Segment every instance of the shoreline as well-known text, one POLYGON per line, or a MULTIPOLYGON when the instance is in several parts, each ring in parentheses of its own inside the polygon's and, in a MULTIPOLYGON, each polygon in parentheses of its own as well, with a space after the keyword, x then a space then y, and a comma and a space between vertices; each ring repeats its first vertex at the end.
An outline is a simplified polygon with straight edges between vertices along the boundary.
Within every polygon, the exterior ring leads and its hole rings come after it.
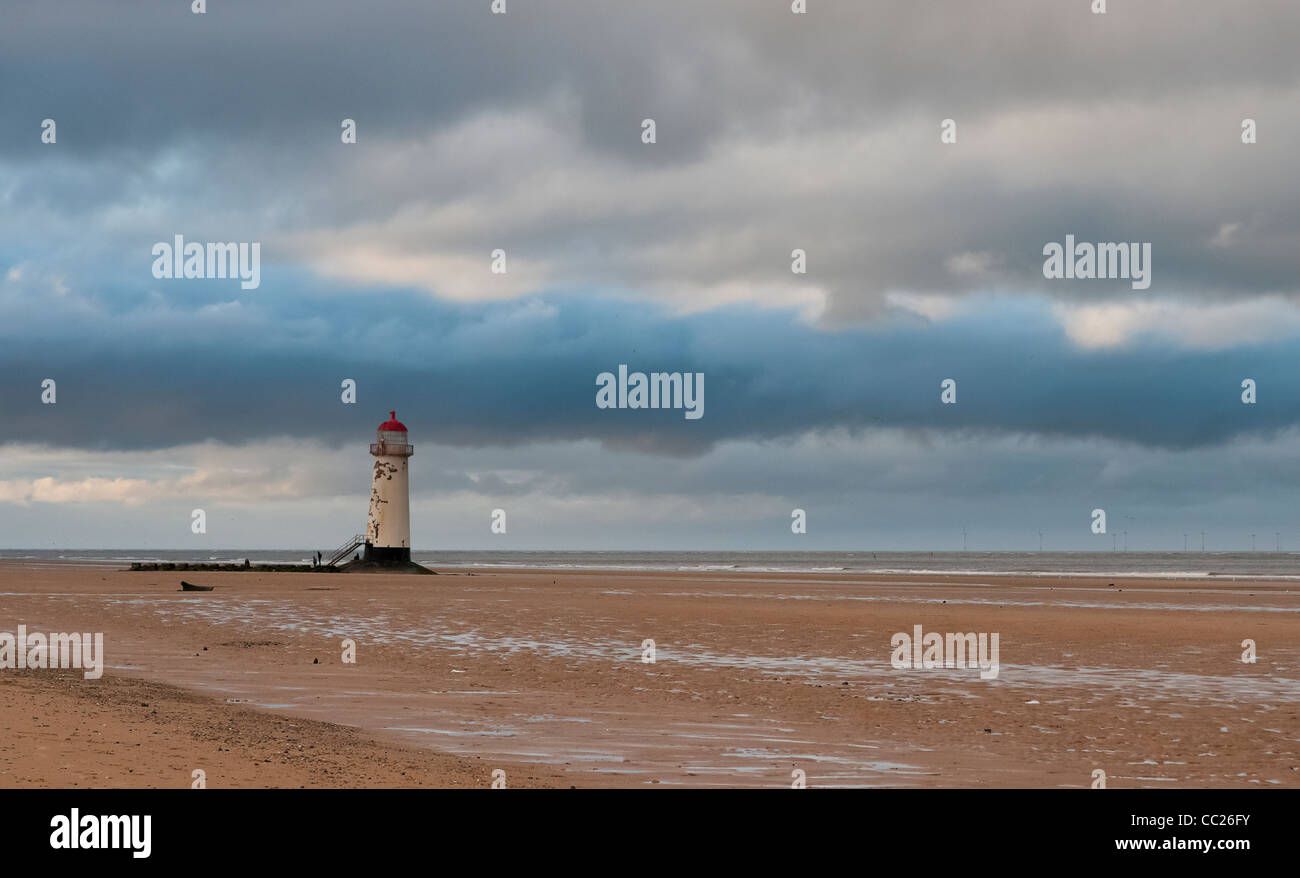
MULTIPOLYGON (((436 572, 456 575, 525 574, 606 575, 629 576, 646 575, 718 577, 739 576, 747 578, 793 577, 810 580, 916 583, 968 583, 987 582, 1009 584, 1022 580, 1067 580, 1087 582, 1118 580, 1181 583, 1243 582, 1283 585, 1300 589, 1300 574, 1199 571, 1124 571, 1114 572, 1025 570, 855 569, 740 567, 713 564, 705 567, 611 566, 559 566, 489 563, 436 565, 436 572)), ((349 572, 344 568, 285 562, 263 562, 246 566, 241 563, 184 561, 140 561, 84 559, 0 558, 0 568, 43 569, 77 568, 97 571, 166 573, 171 572, 278 573, 332 574, 349 572)), ((376 569, 367 573, 386 575, 387 571, 376 569)))

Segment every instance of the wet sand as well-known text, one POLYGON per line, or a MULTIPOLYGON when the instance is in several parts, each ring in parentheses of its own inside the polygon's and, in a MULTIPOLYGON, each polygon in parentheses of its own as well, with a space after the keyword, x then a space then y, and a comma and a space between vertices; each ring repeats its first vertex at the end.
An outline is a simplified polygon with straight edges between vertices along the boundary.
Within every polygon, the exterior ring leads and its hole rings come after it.
POLYGON ((504 571, 441 571, 438 577, 240 573, 186 574, 187 580, 217 587, 212 593, 179 593, 179 575, 69 565, 0 563, 0 631, 103 631, 108 680, 36 671, 0 670, 0 700, 9 729, 0 758, 0 783, 6 786, 189 786, 169 773, 219 756, 231 765, 208 775, 209 786, 489 785, 492 768, 505 769, 510 786, 789 786, 797 769, 812 787, 1089 787, 1100 768, 1110 787, 1300 787, 1300 583, 1216 578, 1191 579, 504 571), (1000 674, 984 681, 976 669, 893 669, 890 638, 917 625, 926 631, 998 633, 1000 674), (75 747, 98 722, 130 727, 142 775, 104 768, 126 745, 75 747), (141 702, 168 698, 168 719, 102 693, 145 683, 169 684, 141 702), (46 736, 64 736, 57 760, 39 757, 39 725, 46 736), (1241 662, 1244 639, 1257 643, 1257 662, 1241 662), (356 643, 356 664, 342 662, 342 640, 356 643), (205 738, 202 730, 232 722, 230 735, 205 738), (641 661, 645 639, 655 640, 655 663, 641 661))

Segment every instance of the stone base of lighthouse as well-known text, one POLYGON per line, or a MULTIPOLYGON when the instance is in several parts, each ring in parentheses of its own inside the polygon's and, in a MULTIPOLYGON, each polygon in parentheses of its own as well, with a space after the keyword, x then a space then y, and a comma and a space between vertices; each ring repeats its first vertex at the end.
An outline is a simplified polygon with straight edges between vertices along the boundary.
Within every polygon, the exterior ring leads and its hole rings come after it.
POLYGON ((411 562, 411 550, 407 547, 385 547, 375 546, 370 543, 365 543, 363 560, 382 565, 399 565, 411 562))
POLYGON ((339 571, 350 573, 404 573, 434 575, 436 572, 410 561, 410 548, 384 547, 377 547, 367 543, 364 552, 359 559, 339 565, 339 571))

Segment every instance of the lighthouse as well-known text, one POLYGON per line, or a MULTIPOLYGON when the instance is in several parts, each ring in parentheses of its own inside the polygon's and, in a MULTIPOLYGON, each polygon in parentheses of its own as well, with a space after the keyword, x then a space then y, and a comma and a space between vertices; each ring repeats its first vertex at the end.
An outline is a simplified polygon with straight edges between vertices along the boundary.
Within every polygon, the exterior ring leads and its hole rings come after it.
POLYGON ((374 458, 373 479, 364 546, 364 561, 381 566, 407 566, 411 560, 408 462, 414 447, 409 444, 407 427, 396 419, 395 411, 390 413, 390 419, 378 426, 377 441, 370 445, 370 453, 374 458))

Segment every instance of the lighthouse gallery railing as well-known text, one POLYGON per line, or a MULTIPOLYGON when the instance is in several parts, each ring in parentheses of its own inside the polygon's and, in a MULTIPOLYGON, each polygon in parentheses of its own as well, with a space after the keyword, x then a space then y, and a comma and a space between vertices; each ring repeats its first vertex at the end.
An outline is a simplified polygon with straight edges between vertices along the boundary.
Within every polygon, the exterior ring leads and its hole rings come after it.
POLYGON ((413 455, 413 445, 407 444, 383 443, 371 443, 369 452, 373 455, 413 455))

